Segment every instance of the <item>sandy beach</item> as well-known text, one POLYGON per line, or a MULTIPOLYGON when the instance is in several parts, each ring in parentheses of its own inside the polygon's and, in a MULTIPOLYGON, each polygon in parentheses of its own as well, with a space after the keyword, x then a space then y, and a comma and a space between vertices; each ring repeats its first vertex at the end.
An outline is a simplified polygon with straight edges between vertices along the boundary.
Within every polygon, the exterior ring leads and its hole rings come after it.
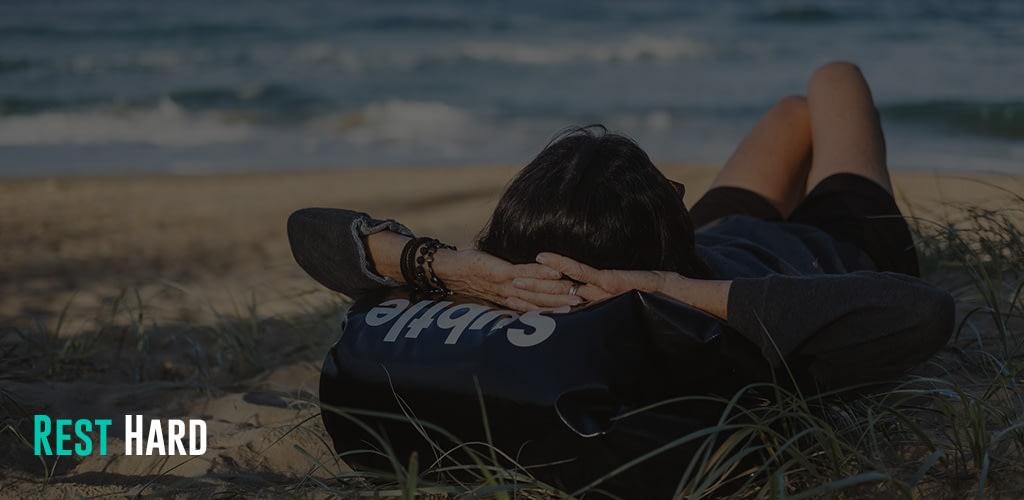
MULTIPOLYGON (((323 292, 291 261, 284 224, 291 211, 308 206, 345 207, 401 221, 418 233, 433 235, 463 248, 471 243, 518 167, 482 167, 253 174, 245 175, 19 179, 0 182, 0 295, 0 321, 7 325, 54 321, 64 307, 75 313, 94 309, 128 290, 139 290, 142 298, 155 297, 153 305, 179 319, 202 315, 208 307, 191 310, 187 290, 202 291, 201 303, 211 301, 218 311, 250 300, 250 295, 256 292, 258 305, 286 312, 289 299, 301 293, 323 292), (168 287, 181 293, 160 295, 168 287)), ((1023 180, 1004 175, 945 175, 929 173, 896 173, 894 180, 897 198, 905 214, 942 220, 963 205, 998 207, 1024 184, 1023 180)), ((716 172, 708 166, 664 166, 665 175, 686 183, 688 206, 705 190, 716 172)))
MULTIPOLYGON (((7 431, 0 434, 0 491, 20 497, 153 493, 181 487, 192 494, 227 493, 249 494, 271 486, 294 485, 335 474, 345 467, 333 459, 314 404, 320 361, 337 333, 338 311, 344 300, 307 277, 291 258, 285 231, 286 217, 295 209, 312 206, 346 207, 401 221, 418 233, 432 235, 462 247, 469 246, 516 167, 390 169, 202 176, 6 179, 0 182, 0 408, 7 431), (207 454, 192 460, 121 456, 116 443, 111 455, 40 460, 18 436, 31 436, 31 415, 38 413, 88 418, 113 417, 115 429, 124 414, 139 413, 154 418, 203 418, 209 423, 211 440, 207 454)), ((953 219, 965 205, 998 208, 1024 190, 1024 179, 997 175, 941 175, 930 173, 897 173, 894 178, 899 203, 906 214, 939 222, 953 219)), ((686 183, 688 206, 707 188, 715 170, 697 166, 665 166, 667 176, 686 183)))

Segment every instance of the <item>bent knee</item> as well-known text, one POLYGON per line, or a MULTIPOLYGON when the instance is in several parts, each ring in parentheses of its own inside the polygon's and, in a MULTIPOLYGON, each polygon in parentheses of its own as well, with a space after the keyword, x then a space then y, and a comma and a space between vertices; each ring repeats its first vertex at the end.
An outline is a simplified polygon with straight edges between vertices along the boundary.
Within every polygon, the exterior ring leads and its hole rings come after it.
POLYGON ((806 97, 798 95, 790 95, 784 97, 778 101, 775 106, 776 111, 783 114, 788 117, 793 118, 804 118, 808 116, 809 110, 806 97))
POLYGON ((810 80, 812 87, 816 82, 827 81, 833 82, 836 81, 864 81, 864 77, 859 67, 854 63, 843 61, 833 61, 825 64, 816 69, 810 80))

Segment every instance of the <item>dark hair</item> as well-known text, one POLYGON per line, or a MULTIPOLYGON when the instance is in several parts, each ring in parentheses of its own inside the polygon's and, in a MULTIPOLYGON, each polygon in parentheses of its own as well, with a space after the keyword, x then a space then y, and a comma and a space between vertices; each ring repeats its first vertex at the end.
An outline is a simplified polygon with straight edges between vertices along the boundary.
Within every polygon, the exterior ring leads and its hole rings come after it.
POLYGON ((669 270, 691 277, 709 277, 708 269, 695 253, 693 225, 682 201, 682 194, 653 164, 646 153, 632 140, 621 135, 610 133, 600 124, 562 132, 528 164, 507 187, 487 225, 478 237, 477 248, 514 263, 532 262, 540 251, 556 252, 600 269, 669 270))

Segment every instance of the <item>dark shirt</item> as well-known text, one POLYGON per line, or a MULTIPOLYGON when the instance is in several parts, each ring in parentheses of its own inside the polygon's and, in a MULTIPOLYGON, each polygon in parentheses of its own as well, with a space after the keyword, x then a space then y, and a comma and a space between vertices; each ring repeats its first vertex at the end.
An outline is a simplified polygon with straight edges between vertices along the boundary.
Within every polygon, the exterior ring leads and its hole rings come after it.
POLYGON ((707 263, 716 279, 732 280, 728 302, 728 325, 756 346, 773 367, 779 367, 783 360, 805 360, 808 374, 824 385, 846 385, 894 376, 930 357, 945 344, 952 332, 955 313, 954 302, 950 294, 922 280, 905 274, 876 271, 874 264, 863 252, 811 226, 781 222, 768 222, 744 216, 732 216, 721 219, 697 232, 698 255, 707 263))
MULTIPOLYGON (((863 253, 810 226, 780 222, 768 222, 744 216, 730 216, 704 227, 696 234, 697 250, 717 279, 732 280, 728 302, 728 326, 752 344, 774 369, 786 361, 799 360, 811 376, 827 385, 844 385, 896 375, 928 358, 944 345, 953 330, 954 304, 951 295, 922 280, 899 273, 878 272, 863 253)), ((378 221, 363 213, 337 209, 312 208, 296 211, 288 220, 288 232, 296 262, 325 286, 355 298, 384 286, 400 286, 396 281, 377 275, 367 254, 363 237, 385 229, 411 236, 410 230, 393 221, 378 221)))

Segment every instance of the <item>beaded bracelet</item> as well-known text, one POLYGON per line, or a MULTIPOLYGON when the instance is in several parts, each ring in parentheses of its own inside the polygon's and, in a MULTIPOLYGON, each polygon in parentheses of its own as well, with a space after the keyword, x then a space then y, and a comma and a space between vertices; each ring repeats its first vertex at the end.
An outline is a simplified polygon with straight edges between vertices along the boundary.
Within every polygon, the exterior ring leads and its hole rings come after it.
POLYGON ((400 263, 400 267, 403 278, 407 285, 415 289, 419 289, 420 285, 416 280, 416 276, 415 272, 416 266, 415 259, 416 253, 416 249, 431 239, 424 237, 410 239, 404 246, 401 254, 400 263))
POLYGON ((453 293, 436 274, 433 268, 434 255, 438 249, 442 248, 452 250, 457 250, 454 246, 443 243, 436 239, 432 239, 426 243, 420 250, 421 256, 417 258, 417 271, 423 279, 424 278, 428 285, 425 291, 431 294, 440 294, 447 296, 453 293), (423 267, 424 262, 428 268, 425 273, 423 267))
POLYGON ((410 240, 403 248, 400 263, 402 274, 407 284, 416 290, 430 294, 441 294, 447 296, 453 293, 436 274, 433 269, 434 255, 438 249, 443 248, 457 251, 456 247, 443 243, 433 238, 420 237, 410 240))

